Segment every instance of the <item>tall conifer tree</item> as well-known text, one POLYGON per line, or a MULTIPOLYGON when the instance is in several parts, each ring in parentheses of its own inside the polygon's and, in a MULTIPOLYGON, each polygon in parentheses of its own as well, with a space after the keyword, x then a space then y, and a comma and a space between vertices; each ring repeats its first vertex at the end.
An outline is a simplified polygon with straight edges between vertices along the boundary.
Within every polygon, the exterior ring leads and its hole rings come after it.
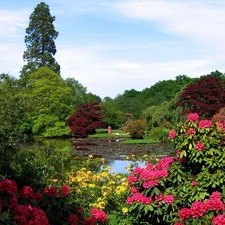
POLYGON ((60 75, 60 67, 53 56, 57 52, 54 40, 58 37, 58 33, 55 29, 53 23, 55 21, 55 17, 51 16, 49 6, 43 2, 40 2, 36 7, 33 12, 30 16, 30 20, 28 28, 26 29, 25 42, 27 49, 24 53, 23 56, 24 61, 27 61, 27 64, 23 66, 21 73, 21 77, 35 71, 39 68, 44 66, 48 67, 59 75, 60 75))

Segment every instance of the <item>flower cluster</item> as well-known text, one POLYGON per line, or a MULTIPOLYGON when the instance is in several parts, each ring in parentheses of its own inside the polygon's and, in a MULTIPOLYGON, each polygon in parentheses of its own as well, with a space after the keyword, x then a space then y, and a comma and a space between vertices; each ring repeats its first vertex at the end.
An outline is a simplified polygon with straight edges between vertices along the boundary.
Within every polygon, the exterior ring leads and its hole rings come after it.
POLYGON ((106 222, 107 220, 107 216, 105 212, 100 210, 96 208, 95 207, 92 211, 92 217, 97 221, 102 222, 106 222))
POLYGON ((203 120, 199 121, 199 125, 198 123, 199 128, 203 129, 206 128, 211 128, 212 126, 212 121, 210 120, 203 120))
POLYGON ((15 181, 7 179, 0 181, 0 192, 5 192, 12 195, 16 195, 17 191, 17 185, 15 181))
MULTIPOLYGON (((140 190, 152 188, 158 185, 159 185, 159 180, 168 177, 168 171, 170 163, 174 161, 174 157, 163 157, 158 164, 154 165, 150 163, 144 168, 142 168, 138 167, 134 168, 133 173, 128 176, 128 183, 131 187, 130 188, 130 195, 127 199, 127 203, 130 205, 136 202, 140 203, 141 204, 150 204, 154 201, 152 197, 145 196, 145 195, 144 191, 140 192, 138 191, 140 190)), ((168 195, 160 199, 163 200, 167 204, 172 204, 173 202, 173 197, 172 195, 168 195)), ((159 201, 159 197, 157 196, 154 198, 158 201, 159 201)))
POLYGON ((197 122, 199 118, 198 114, 196 113, 190 113, 188 116, 188 121, 193 122, 197 122))
MULTIPOLYGON (((195 218, 199 218, 203 216, 208 212, 211 210, 218 211, 224 211, 225 209, 225 204, 221 201, 221 197, 219 192, 213 192, 211 196, 208 200, 204 201, 198 201, 194 202, 190 208, 182 208, 179 212, 179 219, 182 221, 186 219, 195 218)), ((223 217, 223 219, 225 219, 222 214, 222 217, 220 216, 213 217, 213 223, 214 225, 219 224, 225 224, 223 223, 218 223, 219 219, 223 217)))
POLYGON ((32 224, 39 225, 49 225, 49 222, 47 217, 45 213, 42 209, 35 207, 30 206, 32 205, 17 205, 12 211, 14 218, 17 222, 17 225, 28 225, 32 224))

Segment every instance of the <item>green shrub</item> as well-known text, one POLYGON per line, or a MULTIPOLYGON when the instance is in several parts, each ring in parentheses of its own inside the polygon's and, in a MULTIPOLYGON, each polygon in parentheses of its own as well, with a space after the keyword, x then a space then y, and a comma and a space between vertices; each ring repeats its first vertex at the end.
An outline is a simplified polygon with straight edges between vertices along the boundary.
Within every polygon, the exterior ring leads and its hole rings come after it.
POLYGON ((133 121, 129 121, 125 123, 124 127, 124 131, 128 133, 129 133, 130 137, 133 139, 142 139, 144 135, 145 127, 145 121, 143 120, 131 120, 133 121))
POLYGON ((168 134, 170 129, 169 129, 165 127, 156 127, 154 128, 153 128, 149 131, 148 136, 150 138, 157 141, 168 141, 168 134))

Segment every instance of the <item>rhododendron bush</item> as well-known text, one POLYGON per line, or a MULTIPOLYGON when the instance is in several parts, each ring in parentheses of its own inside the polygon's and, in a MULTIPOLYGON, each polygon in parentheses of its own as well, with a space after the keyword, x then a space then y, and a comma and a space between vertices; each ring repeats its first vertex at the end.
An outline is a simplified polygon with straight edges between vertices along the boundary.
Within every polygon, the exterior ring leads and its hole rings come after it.
POLYGON ((189 113, 186 123, 180 123, 173 129, 169 133, 169 138, 174 144, 176 156, 166 157, 162 158, 158 163, 154 165, 150 163, 143 168, 137 167, 133 168, 132 172, 128 177, 128 181, 130 188, 130 193, 127 199, 129 206, 129 211, 137 216, 140 224, 172 224, 176 225, 193 224, 212 224, 214 225, 225 224, 225 147, 224 143, 225 137, 223 123, 207 120, 200 120, 197 113, 189 113))
POLYGON ((88 225, 95 225, 99 223, 105 223, 107 220, 107 216, 104 211, 94 208, 91 213, 91 218, 85 218, 84 210, 77 204, 73 202, 75 197, 70 191, 70 187, 66 185, 61 186, 60 188, 56 188, 51 186, 44 188, 43 192, 34 192, 31 186, 24 186, 19 192, 16 182, 8 179, 0 180, 0 224, 4 224, 8 225, 12 224, 21 225, 88 225))

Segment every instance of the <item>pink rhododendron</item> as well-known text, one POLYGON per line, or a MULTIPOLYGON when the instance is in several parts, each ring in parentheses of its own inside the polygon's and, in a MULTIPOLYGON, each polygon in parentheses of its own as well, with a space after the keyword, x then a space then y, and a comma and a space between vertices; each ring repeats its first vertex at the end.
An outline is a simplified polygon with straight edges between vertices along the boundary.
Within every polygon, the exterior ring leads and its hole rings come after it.
POLYGON ((202 151, 204 148, 204 144, 202 142, 198 142, 196 145, 196 149, 199 151, 202 151))
POLYGON ((129 185, 133 184, 133 183, 138 181, 138 179, 135 175, 131 174, 128 176, 128 183, 129 185))
POLYGON ((212 127, 212 121, 208 120, 203 120, 199 121, 199 125, 198 123, 199 128, 204 129, 204 128, 208 128, 212 127))
POLYGON ((198 114, 196 113, 190 113, 188 116, 188 121, 193 122, 197 122, 199 118, 198 114))
POLYGON ((197 182, 193 180, 192 182, 191 180, 191 186, 196 186, 197 184, 197 182))
POLYGON ((179 216, 180 220, 182 220, 190 218, 191 214, 191 210, 188 208, 182 208, 179 212, 179 216))
POLYGON ((97 208, 94 208, 92 211, 92 216, 98 221, 102 222, 106 222, 107 221, 107 217, 106 213, 102 211, 97 208))
POLYGON ((172 195, 171 194, 167 194, 169 195, 165 196, 163 200, 166 204, 171 205, 174 201, 174 199, 172 195))
POLYGON ((176 131, 174 130, 170 130, 169 133, 169 137, 170 139, 174 139, 176 136, 176 131))
POLYGON ((223 214, 213 217, 212 221, 213 223, 211 224, 216 225, 224 225, 225 223, 225 215, 223 214))
POLYGON ((195 129, 191 128, 189 129, 188 129, 187 133, 188 135, 192 135, 196 133, 195 129))

